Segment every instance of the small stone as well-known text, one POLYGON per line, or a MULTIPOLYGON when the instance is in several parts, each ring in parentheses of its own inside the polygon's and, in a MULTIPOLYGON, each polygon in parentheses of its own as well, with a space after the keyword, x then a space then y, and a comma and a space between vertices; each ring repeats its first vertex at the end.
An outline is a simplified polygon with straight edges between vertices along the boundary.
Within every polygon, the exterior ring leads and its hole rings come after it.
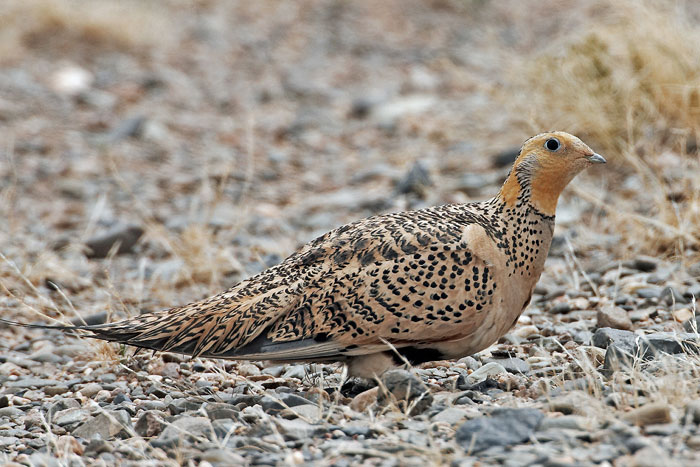
POLYGON ((517 374, 525 374, 529 373, 530 369, 529 364, 520 358, 515 358, 512 357, 504 359, 490 359, 486 362, 500 364, 507 372, 517 374))
POLYGON ((560 303, 556 303, 550 310, 550 313, 555 314, 565 314, 570 312, 572 308, 569 302, 558 302, 560 303))
POLYGON ((67 408, 69 409, 62 410, 55 413, 51 420, 51 422, 59 426, 64 426, 82 422, 89 418, 89 412, 87 409, 77 408, 67 408))
POLYGON ((634 332, 609 328, 598 328, 593 336, 592 343, 597 347, 605 349, 611 344, 613 343, 633 354, 637 336, 634 332))
POLYGON ((214 465, 246 465, 247 463, 244 457, 228 449, 210 449, 201 454, 201 462, 199 465, 203 467, 204 461, 214 465))
POLYGON ((430 172, 423 161, 417 160, 403 178, 402 178, 396 183, 395 191, 400 194, 407 194, 412 193, 422 198, 426 195, 427 188, 433 185, 430 175, 430 172))
POLYGON ((69 391, 69 387, 65 385, 57 385, 53 386, 49 386, 44 388, 43 391, 47 396, 51 396, 63 394, 69 391))
POLYGON ((130 253, 138 241, 144 233, 143 229, 137 226, 120 226, 102 235, 86 241, 86 245, 88 249, 86 256, 91 259, 98 258, 105 258, 114 246, 119 245, 116 252, 118 254, 123 254, 130 253))
POLYGON ((194 441, 193 442, 207 440, 213 435, 213 428, 209 419, 205 417, 181 416, 166 427, 157 439, 151 443, 157 447, 171 445, 179 440, 194 441))
POLYGON ((685 413, 685 419, 692 422, 696 424, 700 424, 700 400, 694 400, 689 402, 686 406, 685 413))
POLYGON ((236 419, 238 412, 233 405, 226 403, 207 403, 204 408, 210 420, 225 419, 236 419))
POLYGON ((597 326, 600 328, 611 328, 621 330, 628 330, 632 329, 633 324, 626 311, 619 307, 605 307, 597 312, 596 318, 597 320, 597 326))
POLYGON ((286 409, 285 409, 280 412, 280 417, 287 419, 303 418, 307 419, 314 420, 318 419, 320 414, 319 406, 312 404, 305 404, 286 409))
POLYGON ((643 287, 636 290, 635 293, 638 296, 642 298, 647 299, 659 298, 663 289, 660 287, 643 287))
POLYGON ((103 439, 109 439, 116 436, 123 438, 130 437, 131 419, 128 413, 123 410, 116 410, 99 413, 74 430, 71 434, 86 439, 91 439, 98 435, 103 439))
POLYGON ((536 409, 498 409, 493 411, 490 417, 485 416, 467 421, 456 431, 456 440, 468 454, 480 452, 493 446, 509 446, 523 443, 529 440, 532 436, 544 417, 543 413, 536 409))
POLYGON ((671 419, 670 408, 668 404, 662 403, 650 403, 635 409, 623 415, 623 419, 629 423, 640 426, 644 426, 654 424, 670 423, 671 419))
MULTIPOLYGON (((691 333, 700 333, 700 315, 696 315, 684 322, 683 325, 685 331, 691 333)), ((700 301, 700 297, 698 297, 699 302, 700 301)))
POLYGON ((98 383, 89 383, 83 387, 79 390, 82 395, 86 397, 91 398, 97 394, 98 392, 102 390, 102 386, 98 383))
POLYGON ((681 465, 671 458, 661 447, 650 445, 639 450, 635 453, 628 465, 631 467, 657 467, 661 466, 668 467, 675 467, 681 465))
POLYGON ((623 263, 624 267, 629 267, 644 272, 652 272, 657 268, 658 260, 655 258, 647 256, 640 256, 631 261, 623 263))
POLYGON ((471 384, 475 384, 488 378, 499 375, 504 374, 507 372, 503 365, 494 362, 490 362, 485 364, 480 368, 467 376, 467 382, 471 384))
POLYGON ((103 439, 95 438, 90 440, 85 448, 84 453, 85 457, 91 457, 93 458, 104 452, 108 452, 108 453, 113 451, 112 444, 103 439))
POLYGON ((512 335, 520 338, 525 339, 533 335, 536 335, 540 333, 540 330, 536 326, 532 325, 526 325, 521 327, 516 328, 515 330, 511 332, 512 335))
POLYGON ((696 450, 700 450, 700 435, 693 435, 695 436, 690 436, 686 441, 686 445, 691 449, 696 450))
POLYGON ((584 431, 589 431, 595 428, 596 424, 594 420, 582 416, 574 415, 566 415, 558 417, 548 417, 544 419, 538 428, 538 430, 546 430, 550 429, 557 430, 566 429, 584 431))
POLYGON ((11 406, 9 407, 0 408, 0 418, 2 417, 6 417, 11 419, 15 419, 20 417, 24 415, 24 411, 16 407, 11 406))
POLYGON ((20 388, 24 389, 33 388, 42 388, 47 386, 51 386, 56 384, 56 380, 28 377, 24 378, 21 378, 15 381, 9 381, 3 384, 6 388, 20 388))
POLYGON ((354 397, 350 404, 350 408, 358 412, 365 412, 368 407, 369 407, 377 401, 379 387, 374 387, 359 394, 354 397))
POLYGON ((434 422, 440 422, 447 423, 451 425, 454 425, 462 421, 468 417, 468 413, 463 409, 455 407, 449 407, 433 416, 431 420, 434 422))
POLYGON ((141 414, 134 428, 138 435, 145 438, 150 438, 159 435, 166 425, 163 415, 156 411, 149 410, 141 414))
POLYGON ((238 365, 237 370, 239 375, 246 376, 256 376, 261 374, 260 369, 256 365, 247 362, 243 362, 238 365))
POLYGON ((415 415, 422 413, 431 405, 433 398, 425 384, 415 375, 405 370, 398 369, 387 371, 382 375, 380 389, 378 395, 378 403, 383 406, 391 403, 395 403, 401 408, 415 415))
POLYGON ((299 419, 290 420, 278 418, 275 418, 274 421, 279 431, 282 435, 286 435, 289 439, 300 440, 311 438, 317 430, 317 427, 299 419))

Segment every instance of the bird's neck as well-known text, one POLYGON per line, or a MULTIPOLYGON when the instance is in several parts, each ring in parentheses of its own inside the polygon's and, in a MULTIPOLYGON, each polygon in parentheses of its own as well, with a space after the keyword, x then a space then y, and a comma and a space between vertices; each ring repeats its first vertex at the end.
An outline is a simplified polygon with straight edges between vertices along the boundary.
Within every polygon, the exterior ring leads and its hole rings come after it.
POLYGON ((548 174, 546 169, 541 167, 533 168, 520 164, 511 170, 496 198, 502 202, 509 208, 524 208, 531 207, 545 216, 554 216, 560 194, 569 182, 570 178, 548 174))

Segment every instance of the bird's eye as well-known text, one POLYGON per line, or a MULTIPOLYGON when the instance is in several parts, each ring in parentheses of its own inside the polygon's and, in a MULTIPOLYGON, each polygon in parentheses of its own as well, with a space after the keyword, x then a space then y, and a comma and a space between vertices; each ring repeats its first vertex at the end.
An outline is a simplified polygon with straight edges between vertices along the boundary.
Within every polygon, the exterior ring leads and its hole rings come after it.
POLYGON ((561 146, 561 144, 558 139, 554 138, 549 138, 545 143, 545 147, 550 151, 554 152, 558 150, 561 146))

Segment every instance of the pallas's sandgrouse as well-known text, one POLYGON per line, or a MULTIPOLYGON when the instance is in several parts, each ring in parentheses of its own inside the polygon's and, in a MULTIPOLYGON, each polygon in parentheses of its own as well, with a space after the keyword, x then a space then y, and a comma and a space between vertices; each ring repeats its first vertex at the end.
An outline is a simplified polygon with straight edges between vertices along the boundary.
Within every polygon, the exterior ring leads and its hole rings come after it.
POLYGON ((374 377, 406 359, 412 363, 463 357, 487 348, 512 327, 529 302, 543 268, 552 239, 557 201, 562 190, 582 169, 606 161, 576 137, 561 131, 536 135, 525 142, 500 192, 491 200, 476 203, 445 205, 426 209, 375 216, 342 226, 312 241, 280 263, 212 297, 194 303, 109 324, 57 328, 88 331, 89 336, 143 348, 217 358, 282 361, 346 361, 351 376, 374 377))

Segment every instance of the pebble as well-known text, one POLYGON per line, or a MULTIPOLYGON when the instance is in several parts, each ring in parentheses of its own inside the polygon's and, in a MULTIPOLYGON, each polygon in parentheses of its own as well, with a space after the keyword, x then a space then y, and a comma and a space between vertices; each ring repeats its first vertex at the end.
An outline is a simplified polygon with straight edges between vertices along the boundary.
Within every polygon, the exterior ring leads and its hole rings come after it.
POLYGON ((146 438, 151 438, 159 435, 166 425, 165 418, 162 413, 152 410, 147 410, 140 415, 134 427, 135 432, 140 436, 146 438))
POLYGON ((489 377, 497 376, 503 374, 507 372, 503 365, 499 363, 491 362, 485 364, 477 370, 467 376, 467 381, 471 384, 475 384, 482 381, 487 379, 489 377))
POLYGON ((487 360, 487 363, 495 363, 501 365, 507 372, 517 374, 525 374, 529 373, 530 369, 530 365, 525 361, 519 358, 510 357, 505 359, 491 359, 487 360))
POLYGON ((141 227, 135 226, 119 226, 101 235, 90 239, 85 242, 87 249, 86 256, 91 259, 106 258, 112 248, 117 246, 116 254, 124 254, 131 253, 134 247, 145 231, 141 227))
POLYGON ((358 412, 364 412, 372 405, 377 401, 379 387, 375 387, 359 394, 354 397, 350 404, 350 408, 358 412))
POLYGON ((289 420, 285 419, 275 418, 274 420, 280 433, 294 440, 311 438, 317 430, 317 427, 299 419, 289 420))
POLYGON ((671 416, 670 405, 663 403, 650 403, 624 414, 621 418, 631 424, 642 426, 656 424, 671 423, 671 416))
POLYGON ((90 398, 91 398, 97 394, 97 393, 103 389, 102 387, 103 386, 98 383, 88 383, 88 384, 79 389, 80 393, 84 396, 90 398))
POLYGON ((165 427, 159 437, 150 443, 156 447, 166 447, 175 446, 179 441, 188 442, 199 442, 209 439, 213 434, 213 428, 211 422, 207 417, 181 416, 165 427))
POLYGON ((426 410, 431 405, 433 398, 427 386, 416 376, 408 371, 398 369, 396 370, 390 370, 384 373, 381 378, 382 385, 380 385, 377 401, 380 405, 396 404, 400 409, 408 411, 415 415, 419 414, 426 410))
POLYGON ((597 311, 596 319, 598 328, 611 328, 621 330, 632 330, 633 324, 627 313, 624 309, 617 307, 606 307, 597 311))
POLYGON ((51 420, 54 424, 61 426, 71 425, 82 422, 88 419, 90 415, 88 409, 78 408, 70 408, 63 410, 59 411, 54 414, 51 420))
POLYGON ((72 434, 85 439, 93 439, 97 434, 101 438, 107 440, 116 436, 124 438, 131 436, 131 419, 128 413, 122 410, 115 410, 99 413, 92 417, 73 431, 72 434))
POLYGON ((544 417, 543 413, 536 409, 495 409, 489 417, 485 416, 467 421, 458 429, 455 436, 457 441, 467 453, 478 453, 494 446, 510 446, 527 442, 536 430, 544 417))

